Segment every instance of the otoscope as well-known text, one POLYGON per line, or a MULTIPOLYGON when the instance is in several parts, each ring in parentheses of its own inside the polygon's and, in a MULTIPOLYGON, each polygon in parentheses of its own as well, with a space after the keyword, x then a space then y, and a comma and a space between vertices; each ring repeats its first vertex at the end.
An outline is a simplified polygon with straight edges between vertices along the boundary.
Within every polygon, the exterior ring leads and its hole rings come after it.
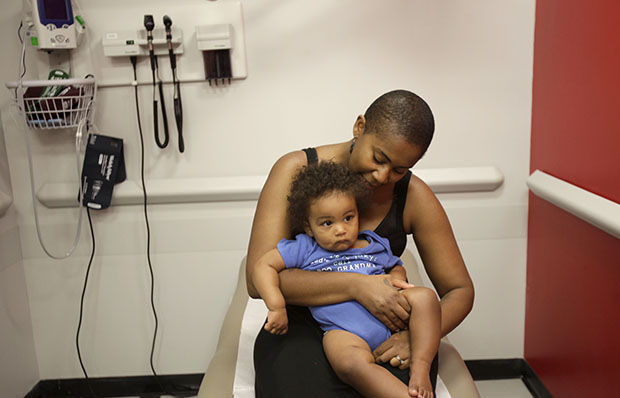
POLYGON ((144 23, 147 33, 147 40, 149 49, 149 53, 152 72, 153 96, 154 131, 155 139, 157 146, 162 149, 168 146, 169 139, 169 135, 167 119, 163 94, 163 84, 159 77, 158 72, 157 59, 154 52, 153 39, 154 20, 152 15, 144 15, 144 23), (164 124, 164 141, 162 144, 159 139, 158 128, 158 101, 156 95, 156 85, 159 85, 159 99, 161 103, 163 124, 164 124))
POLYGON ((163 18, 163 22, 165 26, 166 38, 168 45, 168 49, 172 72, 174 91, 173 99, 175 118, 178 134, 179 151, 183 154, 185 147, 182 133, 183 125, 183 121, 182 104, 180 92, 180 83, 177 77, 176 60, 176 56, 174 53, 172 45, 172 34, 171 30, 172 20, 167 14, 163 18))

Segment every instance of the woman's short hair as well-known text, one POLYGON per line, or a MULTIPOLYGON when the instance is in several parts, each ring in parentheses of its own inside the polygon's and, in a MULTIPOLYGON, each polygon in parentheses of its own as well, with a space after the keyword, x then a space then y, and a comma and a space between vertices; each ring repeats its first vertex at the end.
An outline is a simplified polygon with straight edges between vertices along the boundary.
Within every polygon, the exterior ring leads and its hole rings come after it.
POLYGON ((366 124, 364 132, 383 134, 389 132, 405 138, 409 142, 420 147, 425 153, 431 142, 434 131, 434 118, 431 110, 427 103, 419 96, 407 90, 395 90, 386 93, 377 98, 368 108, 365 113, 366 124))
POLYGON ((303 167, 296 175, 292 183, 290 193, 287 198, 289 203, 288 212, 289 220, 292 236, 303 232, 308 220, 310 206, 314 200, 335 192, 340 192, 352 195, 355 199, 358 209, 366 207, 370 191, 369 187, 360 175, 352 172, 345 166, 329 161, 325 161, 303 167))

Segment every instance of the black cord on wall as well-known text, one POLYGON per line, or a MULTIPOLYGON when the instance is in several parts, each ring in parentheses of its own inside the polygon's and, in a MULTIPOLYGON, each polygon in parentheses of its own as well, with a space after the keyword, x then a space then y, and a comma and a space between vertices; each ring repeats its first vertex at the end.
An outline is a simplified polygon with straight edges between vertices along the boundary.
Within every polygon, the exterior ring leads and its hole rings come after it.
POLYGON ((170 388, 168 391, 164 388, 155 370, 153 360, 158 327, 158 319, 154 301, 154 276, 150 252, 150 230, 147 207, 148 199, 145 181, 145 165, 145 154, 144 139, 141 122, 138 95, 137 72, 137 56, 131 56, 130 59, 133 69, 133 82, 138 126, 140 139, 141 153, 141 181, 143 192, 143 206, 147 235, 147 259, 151 277, 151 305, 155 321, 155 326, 152 343, 150 357, 150 364, 152 372, 156 379, 161 391, 169 395, 180 397, 184 397, 195 396, 197 391, 194 388, 176 383, 168 384, 170 388))
MULTIPOLYGON (((136 109, 139 131, 141 146, 141 179, 144 199, 143 204, 144 213, 147 232, 147 260, 151 277, 150 296, 151 306, 155 321, 155 324, 150 355, 150 366, 153 374, 156 378, 158 375, 154 367, 154 352, 158 329, 158 318, 154 301, 154 276, 152 264, 150 256, 150 229, 147 208, 148 198, 145 184, 144 169, 144 143, 139 108, 137 82, 136 57, 131 57, 131 62, 133 66, 136 109)), ((90 213, 90 208, 86 208, 91 233, 92 249, 86 273, 80 303, 80 308, 78 325, 76 335, 76 346, 78 358, 84 375, 87 381, 90 379, 83 363, 79 342, 79 339, 83 317, 83 312, 84 302, 90 271, 94 257, 96 247, 95 242, 94 230, 90 213)), ((88 386, 93 397, 96 397, 89 383, 88 386)), ((162 391, 164 391, 163 387, 157 378, 157 381, 162 391)))
MULTIPOLYGON (((157 373, 154 367, 154 352, 158 329, 158 318, 154 301, 154 276, 150 253, 150 228, 147 207, 148 199, 144 176, 145 169, 144 140, 141 122, 138 96, 137 73, 137 66, 136 68, 137 57, 133 56, 130 59, 132 64, 134 80, 133 82, 138 126, 140 139, 141 153, 141 181, 143 193, 143 207, 147 236, 147 258, 151 279, 151 285, 150 296, 152 311, 154 316, 155 324, 150 355, 150 365, 153 375, 157 377, 157 373)), ((163 386, 159 385, 163 392, 164 391, 163 386)), ((159 378, 156 382, 160 383, 159 378)))
POLYGON ((79 339, 80 333, 83 317, 83 311, 85 295, 87 287, 90 271, 94 257, 95 251, 95 241, 94 230, 91 218, 90 209, 87 207, 86 209, 88 218, 91 235, 92 248, 90 258, 88 264, 83 286, 80 303, 79 320, 76 335, 76 347, 77 353, 81 368, 85 377, 89 389, 92 397, 97 397, 93 390, 89 382, 89 377, 85 368, 82 358, 80 348, 79 339))
MULTIPOLYGON (((17 31, 17 33, 20 43, 23 44, 23 41, 25 40, 25 36, 23 39, 21 35, 21 30, 23 26, 23 21, 21 21, 17 31)), ((21 61, 23 65, 23 71, 20 77, 23 78, 26 73, 25 54, 26 53, 24 53, 21 61)), ((27 28, 26 34, 28 33, 28 29, 27 28)))
MULTIPOLYGON (((151 306, 155 323, 150 355, 150 365, 152 373, 155 377, 161 392, 167 393, 160 381, 154 366, 154 353, 158 330, 159 323, 156 309, 154 301, 154 275, 150 252, 150 228, 147 209, 148 201, 145 180, 145 170, 144 141, 139 108, 137 78, 136 57, 130 57, 133 68, 134 82, 134 89, 136 109, 141 148, 141 180, 143 192, 143 206, 147 235, 147 260, 151 278, 150 295, 151 306)), ((80 308, 78 325, 76 335, 76 346, 79 362, 86 380, 92 397, 96 397, 96 395, 91 387, 89 377, 83 362, 80 348, 79 339, 83 317, 85 295, 91 268, 95 253, 96 248, 94 230, 90 212, 90 208, 86 208, 91 233, 92 249, 86 272, 80 303, 80 308)), ((185 387, 177 386, 173 386, 173 390, 179 394, 176 396, 189 396, 188 393, 195 393, 192 389, 185 387)))

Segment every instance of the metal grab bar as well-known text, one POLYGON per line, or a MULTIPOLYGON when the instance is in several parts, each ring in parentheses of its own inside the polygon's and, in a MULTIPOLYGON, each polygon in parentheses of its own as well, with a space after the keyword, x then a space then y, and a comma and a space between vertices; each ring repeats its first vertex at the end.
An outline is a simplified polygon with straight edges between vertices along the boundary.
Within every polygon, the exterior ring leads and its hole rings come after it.
POLYGON ((572 214, 581 219, 619 239, 620 239, 620 204, 614 202, 538 170, 530 175, 527 181, 528 188, 537 196, 572 214))

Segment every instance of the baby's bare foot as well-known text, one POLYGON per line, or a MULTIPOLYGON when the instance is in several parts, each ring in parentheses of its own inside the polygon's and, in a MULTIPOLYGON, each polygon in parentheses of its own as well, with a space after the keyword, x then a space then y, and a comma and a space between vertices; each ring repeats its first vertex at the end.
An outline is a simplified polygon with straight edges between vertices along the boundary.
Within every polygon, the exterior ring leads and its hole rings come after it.
POLYGON ((429 374, 430 370, 430 364, 424 361, 418 360, 414 360, 410 368, 409 394, 411 397, 424 398, 433 398, 433 390, 429 374))

